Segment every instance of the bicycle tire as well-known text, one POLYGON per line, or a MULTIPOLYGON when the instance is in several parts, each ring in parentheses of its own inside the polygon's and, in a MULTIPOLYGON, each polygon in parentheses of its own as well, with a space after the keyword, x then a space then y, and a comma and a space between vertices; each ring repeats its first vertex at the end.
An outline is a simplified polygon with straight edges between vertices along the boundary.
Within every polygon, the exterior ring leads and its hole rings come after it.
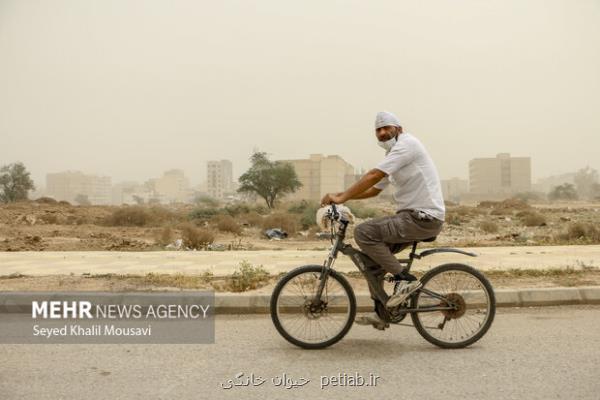
MULTIPOLYGON (((411 313, 411 318, 414 325, 417 330, 422 337, 429 342, 441 348, 463 348, 476 342, 484 336, 491 326, 495 316, 496 308, 496 301, 494 291, 492 286, 488 279, 479 271, 472 267, 464 264, 454 263, 449 263, 438 266, 427 272, 421 279, 424 288, 428 282, 438 274, 445 272, 454 270, 464 272, 473 275, 484 287, 489 297, 489 316, 485 322, 484 326, 473 336, 461 342, 447 342, 433 337, 423 326, 416 312, 411 313)), ((419 289, 411 299, 410 308, 417 308, 421 292, 419 289)))
POLYGON ((296 338, 287 332, 282 325, 277 312, 277 307, 278 301, 281 291, 290 280, 304 273, 321 273, 324 267, 317 265, 307 265, 295 269, 286 274, 277 284, 275 287, 270 300, 270 312, 272 320, 277 330, 288 342, 305 349, 319 349, 328 347, 336 343, 346 335, 352 326, 356 313, 356 300, 354 292, 348 281, 341 275, 335 271, 330 270, 328 279, 335 279, 342 287, 348 296, 349 308, 348 318, 342 330, 335 336, 323 342, 317 343, 313 343, 305 342, 296 338))

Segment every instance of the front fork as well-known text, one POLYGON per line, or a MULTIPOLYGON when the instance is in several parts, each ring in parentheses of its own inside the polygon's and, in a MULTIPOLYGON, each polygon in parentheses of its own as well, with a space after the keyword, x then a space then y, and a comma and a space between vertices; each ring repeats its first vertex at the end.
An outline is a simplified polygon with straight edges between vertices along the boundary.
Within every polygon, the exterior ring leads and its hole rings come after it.
POLYGON ((338 247, 340 240, 339 235, 335 240, 335 241, 325 262, 324 263, 320 279, 319 285, 317 289, 317 292, 312 302, 316 305, 321 302, 321 297, 325 287, 332 266, 337 256, 339 250, 338 247))

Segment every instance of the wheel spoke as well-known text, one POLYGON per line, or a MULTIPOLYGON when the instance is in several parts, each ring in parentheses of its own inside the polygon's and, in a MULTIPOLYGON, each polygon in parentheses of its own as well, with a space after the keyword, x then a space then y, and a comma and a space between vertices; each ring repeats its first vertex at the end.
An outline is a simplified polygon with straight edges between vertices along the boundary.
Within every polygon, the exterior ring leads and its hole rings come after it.
MULTIPOLYGON (((468 268, 461 267, 443 269, 425 279, 423 288, 447 298, 448 302, 455 304, 458 309, 414 314, 413 318, 415 325, 419 324, 425 339, 432 338, 436 342, 444 344, 460 344, 468 341, 480 332, 493 315, 496 306, 492 303, 494 294, 489 292, 484 283, 476 274, 469 272, 468 268), (443 322, 446 317, 450 317, 442 329, 436 328, 443 322)), ((421 290, 417 295, 414 307, 425 307, 435 305, 444 305, 444 301, 427 294, 421 290)))
POLYGON ((278 293, 274 312, 282 329, 290 336, 300 342, 311 344, 319 344, 336 337, 348 327, 354 311, 351 306, 350 295, 342 284, 333 275, 329 275, 321 296, 322 304, 312 304, 319 286, 321 273, 304 271, 288 279, 283 285, 278 293), (333 316, 330 311, 334 312, 333 316))

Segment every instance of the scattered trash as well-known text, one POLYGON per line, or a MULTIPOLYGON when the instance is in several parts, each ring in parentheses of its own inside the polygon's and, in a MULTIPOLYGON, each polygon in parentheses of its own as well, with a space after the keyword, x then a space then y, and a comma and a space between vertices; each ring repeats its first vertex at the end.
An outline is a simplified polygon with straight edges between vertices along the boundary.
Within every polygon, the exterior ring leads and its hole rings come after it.
POLYGON ((227 250, 227 246, 223 244, 220 244, 212 243, 207 245, 207 250, 216 251, 223 251, 227 250))
POLYGON ((166 246, 165 248, 171 250, 181 250, 183 246, 183 241, 180 237, 180 239, 177 239, 172 243, 166 246))
POLYGON ((270 239, 275 240, 279 240, 284 239, 288 237, 288 233, 284 231, 280 228, 270 228, 272 229, 268 229, 265 231, 265 235, 270 239))

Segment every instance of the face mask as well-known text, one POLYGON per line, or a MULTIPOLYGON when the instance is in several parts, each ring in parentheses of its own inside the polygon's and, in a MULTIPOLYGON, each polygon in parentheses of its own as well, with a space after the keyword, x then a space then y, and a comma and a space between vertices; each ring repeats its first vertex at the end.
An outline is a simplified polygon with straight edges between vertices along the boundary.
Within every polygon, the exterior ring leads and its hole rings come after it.
POLYGON ((378 145, 388 152, 389 152, 396 143, 397 142, 396 137, 394 137, 386 141, 378 141, 378 145))

